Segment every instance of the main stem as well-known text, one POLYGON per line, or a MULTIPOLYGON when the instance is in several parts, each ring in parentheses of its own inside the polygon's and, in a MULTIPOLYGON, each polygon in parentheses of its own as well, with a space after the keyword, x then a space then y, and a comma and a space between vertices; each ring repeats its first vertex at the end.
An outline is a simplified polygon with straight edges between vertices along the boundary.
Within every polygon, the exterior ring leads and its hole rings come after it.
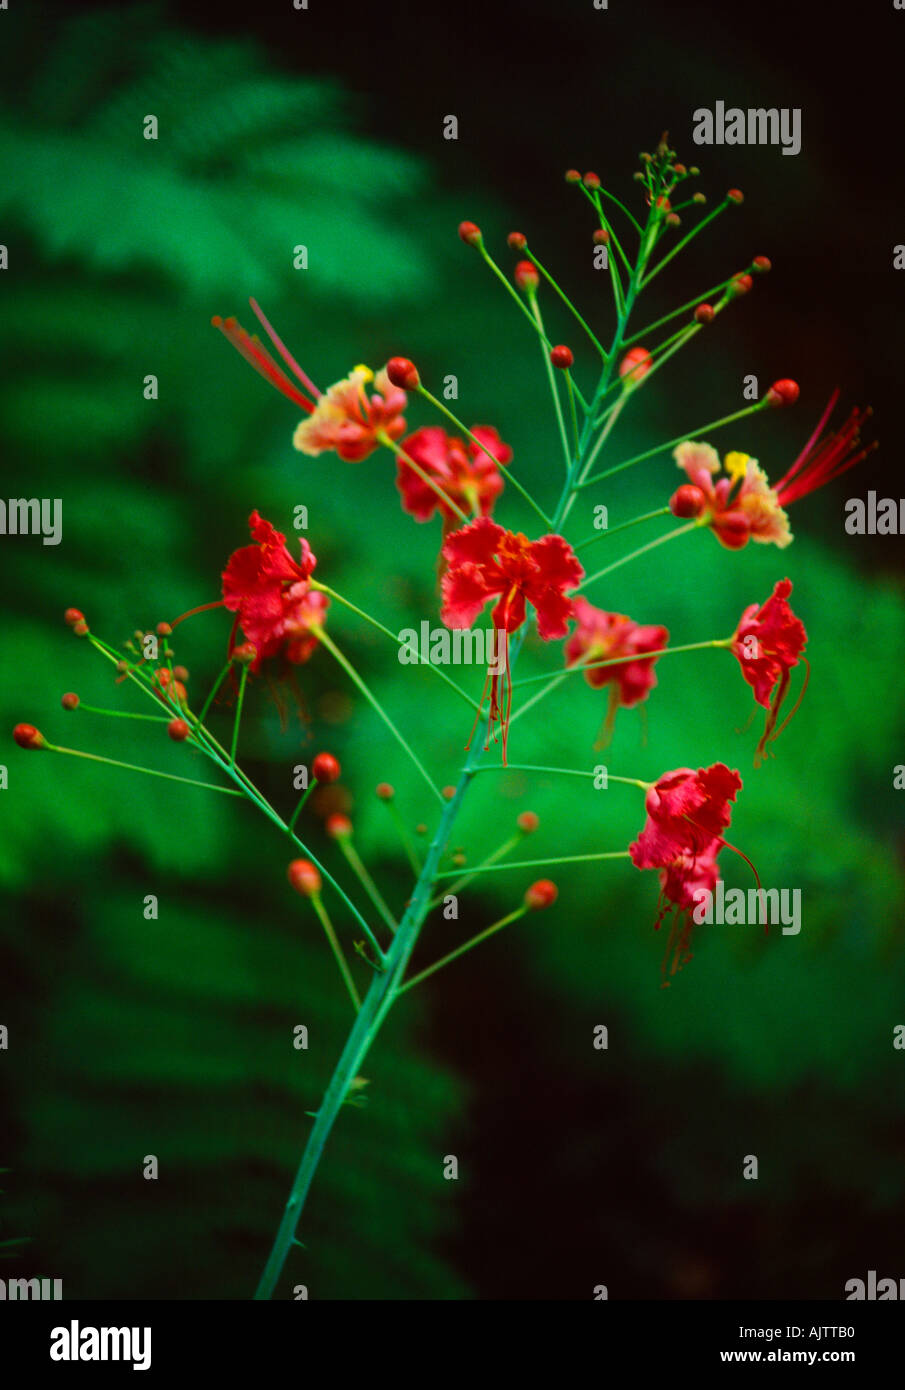
MULTIPOLYGON (((273 1294, 295 1235, 307 1195, 331 1130, 360 1067, 400 990, 403 977, 428 911, 441 856, 481 756, 480 738, 476 736, 452 797, 446 805, 405 913, 384 957, 384 970, 374 976, 323 1097, 299 1165, 274 1242, 255 1294, 255 1300, 268 1300, 273 1294)), ((597 402, 609 385, 639 284, 656 239, 653 221, 649 223, 642 240, 637 267, 630 280, 613 341, 598 389, 587 416, 579 446, 550 525, 551 531, 559 531, 571 507, 582 473, 587 471, 587 459, 597 402)), ((515 664, 526 630, 524 626, 510 650, 510 669, 515 664)))

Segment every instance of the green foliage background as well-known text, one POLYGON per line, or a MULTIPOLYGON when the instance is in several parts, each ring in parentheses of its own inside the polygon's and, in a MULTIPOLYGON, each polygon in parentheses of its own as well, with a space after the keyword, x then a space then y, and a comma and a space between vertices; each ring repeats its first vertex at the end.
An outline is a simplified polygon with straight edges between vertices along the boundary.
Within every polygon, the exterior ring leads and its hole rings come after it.
MULTIPOLYGON (((707 534, 686 538, 615 574, 592 597, 689 643, 730 632, 741 610, 788 573, 809 632, 813 683, 773 762, 754 773, 749 692, 726 653, 703 652, 660 663, 645 743, 637 712, 620 714, 609 769, 651 779, 667 768, 725 759, 745 776, 732 830, 767 884, 802 888, 802 934, 702 928, 691 967, 661 991, 653 877, 614 863, 561 875, 561 900, 406 1000, 367 1061, 368 1105, 345 1112, 329 1149, 285 1286, 304 1281, 313 1298, 585 1297, 596 1280, 632 1296, 839 1296, 844 1279, 894 1258, 903 1187, 901 1070, 891 1033, 902 1017, 901 889, 892 770, 901 749, 902 585, 857 573, 836 538, 835 505, 820 499, 795 509, 795 546, 727 554, 707 534), (443 1181, 443 1154, 459 1154, 463 1179, 443 1181), (759 1184, 741 1180, 743 1154, 760 1157, 759 1184), (596 1023, 610 1027, 609 1052, 591 1048, 596 1023)), ((388 455, 354 466, 293 452, 294 412, 234 356, 208 323, 256 296, 319 386, 399 351, 415 357, 428 383, 455 371, 465 420, 495 424, 514 449, 520 478, 548 502, 558 492, 562 466, 535 342, 453 230, 461 216, 476 216, 494 247, 519 215, 486 190, 464 207, 426 160, 369 135, 366 109, 336 79, 282 74, 249 43, 190 36, 150 8, 55 19, 37 7, 9 22, 0 70, 0 215, 11 266, 3 278, 0 395, 8 494, 63 498, 63 545, 3 539, 3 727, 29 718, 54 740, 194 776, 191 754, 139 725, 60 710, 64 689, 95 705, 140 708, 59 618, 74 603, 108 641, 218 596, 218 575, 255 505, 285 531, 303 502, 321 577, 396 630, 436 616, 436 531, 402 515, 388 455), (145 374, 159 376, 160 401, 142 398, 145 374), (159 116, 160 139, 141 138, 146 113, 159 116), (309 270, 292 270, 292 247, 308 246, 309 270)), ((348 1027, 348 1007, 315 921, 285 884, 286 847, 249 806, 110 769, 24 753, 7 743, 0 867, 5 903, 0 1018, 11 1032, 0 1066, 7 1104, 1 1159, 11 1167, 0 1238, 29 1233, 34 1244, 16 1261, 63 1278, 67 1297, 246 1297, 253 1287, 313 1110, 348 1027), (293 1025, 309 1027, 309 1051, 291 1049, 293 1025), (160 896, 159 921, 143 920, 144 894, 160 896), (148 1153, 160 1158, 160 1181, 140 1176, 148 1153)), ((291 767, 326 745, 342 758, 361 850, 397 907, 411 884, 374 784, 388 777, 409 824, 435 816, 415 774, 324 653, 300 671, 306 718, 282 721, 264 686, 255 689, 242 735, 246 765, 282 809, 292 806, 291 767)), ((540 776, 479 776, 456 836, 473 860, 496 847, 521 809, 538 811, 537 856, 625 847, 644 819, 636 792, 540 776)), ((744 336, 771 312, 768 283, 627 414, 614 460, 732 409, 749 359, 744 336)), ((334 606, 330 625, 442 784, 454 779, 469 719, 431 674, 400 666, 390 644, 334 606)), ((512 760, 579 767, 591 760, 602 698, 576 680, 512 727, 512 760)), ((676 475, 668 455, 628 473, 575 509, 574 539, 590 533, 592 502, 607 501, 611 525, 661 504, 676 475)), ((423 963, 510 908, 533 875, 491 874, 464 901, 460 924, 432 924, 417 959, 423 963)), ((819 406, 812 400, 713 441, 757 454, 775 477, 797 451, 819 406)), ((220 667, 228 619, 212 612, 176 632, 196 697, 220 667)), ((590 226, 575 198, 553 187, 562 205, 551 263, 586 245, 590 226)), ((610 322, 599 280, 572 267, 565 278, 599 324, 610 322)), ((647 312, 645 322, 694 291, 679 264, 647 312)), ((755 251, 735 222, 713 253, 727 270, 755 251)), ((517 675, 552 669, 559 654, 532 640, 517 675)), ((346 878, 316 814, 305 815, 313 849, 346 878)), ((497 512, 506 525, 532 531, 531 515, 510 491, 497 512)), ((614 536, 590 551, 595 568, 629 544, 614 536)), ((630 197, 629 170, 610 168, 601 149, 600 171, 630 197)), ((749 886, 746 866, 726 855, 726 882, 749 886)), ((572 338, 551 304, 550 336, 572 338)), ((434 421, 413 404, 410 426, 434 421)))

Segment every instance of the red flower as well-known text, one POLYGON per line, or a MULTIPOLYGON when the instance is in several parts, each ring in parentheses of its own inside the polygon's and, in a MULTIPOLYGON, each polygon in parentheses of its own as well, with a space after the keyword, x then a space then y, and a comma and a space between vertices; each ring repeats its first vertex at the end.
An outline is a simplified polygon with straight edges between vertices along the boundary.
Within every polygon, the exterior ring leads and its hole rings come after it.
POLYGON ((648 819, 639 837, 629 848, 631 859, 638 869, 655 868, 671 869, 685 854, 697 857, 712 852, 714 840, 722 840, 722 831, 729 826, 731 817, 729 805, 742 785, 740 775, 720 762, 713 766, 695 771, 685 768, 663 774, 647 792, 645 803, 648 819))
POLYGON ((860 450, 860 427, 871 412, 854 409, 842 429, 820 438, 840 392, 835 391, 806 446, 779 483, 773 487, 757 460, 737 451, 726 455, 723 466, 727 476, 716 478, 721 466, 716 450, 706 443, 685 441, 674 450, 674 457, 690 481, 675 492, 669 503, 674 515, 700 518, 700 524, 709 526, 727 549, 741 549, 750 539, 784 548, 793 540, 785 507, 836 478, 862 460, 877 444, 860 450))
MULTIPOLYGON (((464 441, 435 426, 421 428, 401 442, 400 449, 434 479, 450 500, 464 512, 485 515, 490 513, 505 484, 496 464, 508 465, 512 458, 512 449, 502 442, 495 428, 477 425, 471 431, 485 448, 481 449, 472 440, 464 441)), ((397 486, 402 497, 403 509, 420 521, 428 521, 436 510, 443 518, 445 532, 460 521, 459 517, 400 456, 397 468, 397 486)))
POLYGON ((279 532, 255 510, 248 520, 254 544, 236 550, 230 558, 222 576, 224 606, 237 614, 236 624, 257 650, 251 670, 257 672, 263 660, 283 652, 290 662, 297 664, 309 659, 317 643, 316 628, 322 623, 329 601, 325 595, 312 589, 308 582, 317 562, 306 540, 300 538, 301 560, 295 561, 287 549, 285 536, 279 532))
POLYGON ((634 656, 662 649, 668 641, 669 631, 663 626, 638 625, 626 616, 601 610, 580 597, 573 601, 573 610, 578 626, 565 645, 566 665, 586 664, 585 681, 595 689, 612 682, 609 706, 599 746, 606 746, 611 736, 616 711, 620 706, 631 707, 646 699, 656 682, 656 676, 653 669, 656 659, 630 660, 634 656), (620 664, 594 667, 593 662, 616 659, 623 656, 628 659, 620 664))
POLYGON ((504 765, 512 698, 507 635, 517 630, 525 620, 529 601, 535 609, 539 634, 544 641, 565 637, 573 606, 565 591, 578 585, 585 572, 568 543, 559 535, 549 534, 532 543, 522 534, 510 533, 487 517, 482 517, 450 535, 440 552, 447 567, 442 583, 443 596, 442 621, 451 628, 469 628, 489 600, 497 598, 491 615, 495 631, 506 633, 504 672, 500 673, 498 664, 487 671, 490 688, 490 713, 487 738, 497 722, 501 723, 504 765), (505 696, 500 703, 501 680, 505 696))
POLYGON ((648 818, 639 838, 629 847, 630 858, 638 869, 660 869, 660 908, 655 926, 659 928, 665 914, 674 912, 662 968, 665 976, 667 960, 672 952, 671 975, 688 959, 693 921, 691 911, 697 905, 694 894, 703 888, 714 892, 717 879, 717 854, 726 843, 722 833, 730 824, 730 806, 742 784, 739 774, 720 763, 696 771, 685 768, 663 774, 647 792, 645 804, 648 818))
POLYGON ((786 579, 777 583, 772 594, 762 606, 753 604, 746 608, 738 624, 731 649, 739 661, 744 678, 753 688, 755 700, 769 710, 764 733, 756 750, 755 765, 759 765, 765 753, 767 743, 774 740, 781 731, 774 728, 789 686, 791 669, 801 660, 807 665, 803 653, 808 638, 804 624, 793 613, 787 601, 792 589, 791 581, 786 579))
POLYGON ((394 387, 383 370, 375 377, 368 367, 359 366, 346 378, 321 393, 285 347, 254 299, 250 299, 251 307, 286 365, 304 388, 304 395, 254 334, 250 336, 234 317, 214 317, 211 321, 259 374, 310 417, 298 425, 293 440, 295 447, 306 454, 315 456, 333 448, 344 461, 360 462, 376 449, 385 436, 395 442, 405 431, 405 420, 401 417, 407 401, 406 393, 394 387), (372 381, 377 389, 369 398, 364 388, 372 381))

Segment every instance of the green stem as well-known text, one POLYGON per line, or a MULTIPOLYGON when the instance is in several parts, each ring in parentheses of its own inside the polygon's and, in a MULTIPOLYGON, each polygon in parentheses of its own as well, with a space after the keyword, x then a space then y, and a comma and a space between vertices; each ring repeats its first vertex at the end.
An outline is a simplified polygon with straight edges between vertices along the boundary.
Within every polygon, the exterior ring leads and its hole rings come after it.
POLYGON ((213 702, 220 687, 227 675, 233 663, 231 658, 224 666, 219 675, 206 700, 198 717, 198 723, 203 725, 213 702))
POLYGON ((445 405, 420 383, 417 389, 419 393, 444 415, 476 445, 480 450, 491 458, 504 476, 528 503, 546 525, 550 526, 550 519, 530 494, 508 468, 497 459, 487 445, 479 440, 445 405))
POLYGON ((133 712, 109 710, 95 707, 80 702, 77 708, 86 712, 111 717, 128 718, 147 721, 169 723, 171 719, 167 716, 142 714, 133 712))
POLYGON ((155 769, 147 768, 79 750, 75 750, 59 746, 46 742, 45 746, 48 750, 73 756, 128 770, 134 771, 184 784, 195 786, 229 795, 242 795, 238 790, 166 773, 155 769))
POLYGON ((311 897, 311 902, 321 922, 354 1007, 357 1013, 361 1008, 361 1001, 343 951, 319 893, 314 893, 311 897))
POLYGON ((522 906, 503 918, 406 981, 397 989, 400 995, 435 973, 448 964, 490 937, 510 923, 523 917, 529 910, 527 906, 522 906))
POLYGON ((333 656, 371 705, 404 750, 436 797, 443 802, 442 793, 432 780, 419 759, 391 719, 355 669, 322 627, 311 628, 318 639, 333 656))
MULTIPOLYGON (((531 261, 556 292, 583 329, 605 363, 607 359, 606 351, 583 317, 552 276, 540 262, 529 248, 525 247, 525 254, 531 261)), ((539 328, 544 337, 544 342, 546 347, 546 338, 542 322, 538 321, 539 328)))
MULTIPOLYGON (((309 580, 310 587, 326 594, 369 623, 387 636, 399 646, 404 645, 403 639, 362 609, 345 598, 332 588, 315 580, 309 580)), ((472 697, 437 666, 430 662, 429 658, 423 657, 419 650, 418 655, 418 664, 425 666, 439 677, 473 709, 478 710, 478 703, 472 697)))
MULTIPOLYGON (((657 660, 666 655, 713 648, 729 647, 734 639, 728 638, 699 642, 634 654, 627 658, 625 656, 592 662, 576 662, 552 678, 552 682, 558 684, 568 675, 609 666, 624 665, 626 661, 657 660)), ((513 689, 551 679, 548 675, 523 678, 513 683, 513 689)))
POLYGON ((317 780, 315 777, 303 792, 288 823, 288 830, 292 832, 299 816, 308 798, 311 794, 317 784, 317 780))
MULTIPOLYGON (((559 397, 554 367, 546 347, 542 347, 542 354, 546 373, 552 397, 564 456, 566 471, 570 470, 572 461, 561 404, 559 397)), ((540 332, 545 339, 541 314, 536 294, 532 291, 529 295, 529 301, 540 332)))
POLYGON ((718 420, 706 424, 690 432, 685 433, 580 482, 578 486, 582 489, 636 464, 668 450, 684 442, 694 441, 707 432, 724 426, 739 419, 750 415, 765 407, 768 398, 764 397, 761 401, 755 403, 718 420))
MULTIPOLYGON (((597 774, 594 770, 574 769, 550 766, 510 764, 505 768, 500 765, 493 765, 489 764, 475 770, 479 772, 504 771, 515 770, 549 774, 555 774, 594 778, 597 774)), ((617 776, 608 773, 608 781, 635 786, 647 790, 651 784, 638 779, 617 776)), ((471 871, 475 873, 483 871, 483 867, 471 871)), ((536 861, 540 862, 556 862, 554 861, 536 861)), ((450 876, 442 874, 438 877, 450 876)))
MULTIPOLYGON (((500 872, 508 870, 543 867, 572 863, 605 860, 630 857, 628 850, 566 856, 514 862, 489 866, 485 869, 475 870, 475 872, 500 872)), ((446 873, 440 873, 436 877, 441 878, 452 875, 446 873)))
MULTIPOLYGON (((489 865, 497 862, 524 840, 524 832, 519 832, 511 837, 481 863, 484 865, 489 865)), ((449 886, 446 893, 432 898, 428 906, 431 911, 442 902, 447 895, 457 893, 467 886, 471 882, 475 871, 469 871, 455 882, 449 886)))
POLYGON ((248 675, 248 666, 243 664, 240 680, 230 753, 229 761, 230 769, 235 767, 237 745, 245 691, 248 675))
POLYGON ((358 877, 373 904, 391 931, 395 933, 398 926, 397 922, 348 836, 344 835, 338 837, 339 847, 350 866, 358 877))
POLYGON ((726 198, 718 205, 678 242, 670 252, 665 256, 661 260, 641 282, 641 287, 645 288, 685 246, 729 206, 730 200, 726 198))
POLYGON ((592 575, 585 578, 575 591, 579 592, 585 589, 596 580, 672 539, 697 528, 699 523, 695 520, 675 529, 639 548, 592 575))
POLYGON ((661 517, 670 513, 670 508, 666 506, 638 516, 616 527, 598 531, 595 535, 573 546, 572 550, 576 553, 597 542, 601 539, 615 534, 631 527, 649 520, 661 517))
POLYGON ((435 493, 445 506, 452 510, 459 518, 461 522, 467 523, 469 516, 453 501, 439 484, 414 460, 396 443, 384 432, 379 432, 377 437, 382 444, 388 448, 412 470, 435 493))

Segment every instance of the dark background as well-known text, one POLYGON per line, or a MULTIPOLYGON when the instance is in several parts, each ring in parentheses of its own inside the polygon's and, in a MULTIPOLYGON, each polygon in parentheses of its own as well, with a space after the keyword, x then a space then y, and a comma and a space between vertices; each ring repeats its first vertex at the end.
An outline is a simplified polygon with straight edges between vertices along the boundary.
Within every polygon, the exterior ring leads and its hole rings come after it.
MULTIPOLYGON (((517 225, 596 324, 610 323, 589 258, 589 210, 561 172, 593 167, 623 200, 637 197, 630 173, 664 130, 713 202, 732 185, 746 196, 659 281, 644 323, 763 252, 774 271, 664 374, 611 457, 626 456, 738 407, 742 375, 799 380, 801 403, 713 442, 757 453, 774 479, 788 467, 837 383, 844 404, 872 404, 882 446, 864 469, 794 508, 792 549, 729 556, 709 540, 625 571, 598 601, 692 641, 727 632, 741 610, 788 573, 809 630, 814 682, 773 763, 753 773, 748 688, 710 652, 663 664, 644 744, 637 716, 620 716, 609 765, 635 777, 724 758, 746 778, 732 828, 768 884, 802 887, 806 918, 800 938, 708 933, 672 989, 660 991, 653 876, 593 865, 562 881, 560 903, 441 976, 393 1018, 368 1062, 369 1106, 342 1115, 286 1283, 308 1282, 311 1298, 586 1298, 603 1281, 614 1298, 840 1297, 846 1279, 902 1270, 902 1061, 890 1038, 903 1021, 901 800, 890 771, 903 757, 901 540, 844 536, 843 499, 901 491, 901 283, 891 261, 901 228, 901 67, 905 18, 888 3, 834 13, 821 4, 726 6, 579 3, 406 7, 312 2, 307 13, 287 5, 26 8, 3 15, 0 226, 15 255, 3 285, 1 398, 9 495, 63 496, 66 532, 58 550, 3 539, 4 726, 29 718, 66 743, 185 773, 182 753, 58 709, 63 689, 103 706, 123 697, 58 619, 75 602, 109 640, 208 599, 254 505, 287 530, 293 504, 309 502, 321 574, 396 630, 432 613, 436 533, 403 517, 386 471, 303 460, 288 447, 294 416, 209 329, 210 313, 240 313, 253 292, 319 385, 403 351, 434 381, 456 370, 464 418, 497 424, 531 486, 544 487, 556 444, 535 345, 454 231, 461 217, 476 219, 505 266, 505 232, 517 225), (715 104, 801 107, 803 149, 692 146, 692 112, 715 104), (294 240, 310 242, 313 268, 303 282, 285 268, 294 240), (145 111, 160 112, 162 139, 150 149, 135 134, 145 111), (138 383, 158 371, 162 400, 149 410, 138 383), (460 1183, 440 1178, 445 1153, 460 1156, 460 1183), (746 1153, 760 1156, 758 1184, 740 1178, 746 1153), (589 1046, 597 1023, 611 1030, 607 1054, 589 1046), (459 141, 442 140, 445 114, 458 115, 459 141)), ((0 1020, 7 1021, 0 1238, 30 1237, 8 1272, 61 1276, 69 1297, 247 1297, 254 1285, 317 1097, 344 1038, 347 1011, 316 928, 284 888, 285 849, 252 812, 63 760, 32 758, 9 745, 0 872, 6 902, 0 1020), (310 1023, 311 1058, 286 1046, 293 1023, 310 1023), (159 925, 140 917, 146 892, 162 895, 159 925), (140 1178, 145 1153, 160 1155, 159 1183, 140 1178)), ((242 733, 247 767, 285 810, 290 765, 326 745, 340 754, 361 846, 392 902, 409 893, 405 864, 369 789, 388 776, 412 825, 430 812, 396 750, 323 661, 303 669, 306 721, 281 722, 261 689, 242 733)), ((607 816, 560 781, 512 778, 505 796, 479 786, 460 834, 473 859, 493 849, 517 810, 538 810, 537 856, 623 847, 641 826, 635 795, 608 793, 607 816)), ((405 678, 387 650, 334 611, 335 631, 447 782, 465 737, 456 710, 405 678)), ((518 760, 574 766, 590 756, 601 700, 584 687, 538 727, 519 722, 518 760)), ((215 614, 183 629, 178 648, 201 692, 219 667, 227 629, 215 614)), ((662 459, 606 494, 612 521, 660 505, 676 474, 662 459)), ((508 910, 531 876, 495 874, 468 905, 475 931, 508 910)), ((454 941, 441 924, 422 948, 424 965, 454 941)), ((531 518, 507 495, 506 525, 528 527, 531 518)), ((339 869, 314 815, 311 844, 339 869)), ((521 674, 551 667, 535 643, 521 674)))

